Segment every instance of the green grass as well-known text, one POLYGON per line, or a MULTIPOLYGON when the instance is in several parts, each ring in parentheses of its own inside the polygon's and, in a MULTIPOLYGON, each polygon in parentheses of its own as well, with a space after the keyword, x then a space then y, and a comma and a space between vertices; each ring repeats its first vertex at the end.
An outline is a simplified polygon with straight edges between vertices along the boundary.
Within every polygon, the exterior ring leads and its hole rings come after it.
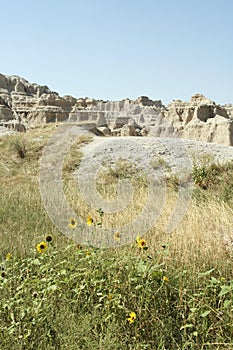
POLYGON ((1 313, 1 349, 161 349, 181 349, 230 348, 232 344, 232 301, 233 281, 221 276, 221 271, 215 269, 194 275, 192 271, 178 267, 175 261, 169 267, 163 260, 163 254, 167 257, 168 251, 164 250, 151 257, 147 251, 139 251, 136 246, 119 251, 105 251, 92 248, 80 248, 70 242, 61 250, 57 236, 49 245, 48 249, 42 254, 36 253, 34 247, 28 247, 27 257, 13 257, 2 262, 2 275, 0 287, 1 295, 0 307, 1 313), (131 325, 128 321, 129 312, 136 312, 136 320, 131 325), (164 276, 169 277, 168 281, 163 280, 164 276))
MULTIPOLYGON (((166 222, 176 199, 176 191, 173 187, 173 178, 168 189, 168 196, 163 213, 155 226, 146 234, 147 250, 138 248, 136 243, 114 249, 99 249, 74 243, 59 232, 49 219, 41 201, 38 178, 39 170, 39 161, 43 147, 52 131, 53 127, 42 130, 33 130, 29 134, 2 138, 0 142, 1 155, 0 176, 0 226, 1 238, 0 261, 1 265, 0 288, 0 350, 28 350, 99 349, 105 350, 180 349, 233 349, 233 287, 232 250, 224 243, 221 234, 232 236, 232 198, 231 194, 233 167, 230 163, 224 166, 212 165, 212 169, 202 165, 194 169, 195 188, 189 210, 179 227, 170 235, 165 233, 166 222), (43 253, 37 252, 36 245, 45 241, 49 234, 53 239, 43 253), (136 320, 130 324, 128 320, 130 312, 136 312, 136 320), (203 173, 208 173, 207 186, 203 186, 203 173), (22 158, 20 150, 22 145, 25 154, 22 158)), ((76 213, 84 219, 90 212, 96 224, 101 218, 103 228, 125 219, 119 214, 105 214, 100 218, 100 212, 93 212, 81 199, 72 179, 73 165, 78 166, 82 155, 77 146, 89 140, 85 138, 76 142, 64 164, 64 178, 66 195, 76 213)), ((98 185, 103 193, 110 194, 115 179, 128 177, 128 164, 119 163, 98 185)), ((146 186, 144 181, 138 182, 136 201, 143 203, 146 186)), ((125 212, 128 220, 136 209, 137 203, 125 212)))

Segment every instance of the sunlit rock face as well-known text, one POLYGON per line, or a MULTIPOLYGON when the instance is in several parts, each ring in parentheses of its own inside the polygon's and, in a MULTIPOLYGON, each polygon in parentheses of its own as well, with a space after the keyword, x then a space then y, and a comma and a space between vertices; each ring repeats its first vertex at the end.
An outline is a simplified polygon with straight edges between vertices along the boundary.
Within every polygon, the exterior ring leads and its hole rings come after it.
POLYGON ((228 110, 222 106, 219 105, 200 94, 196 94, 191 97, 190 102, 185 102, 178 100, 171 102, 167 107, 167 109, 164 114, 167 121, 172 124, 179 137, 192 139, 200 141, 214 142, 233 146, 233 120, 230 115, 231 109, 228 110))
POLYGON ((108 136, 133 136, 176 137, 187 138, 195 140, 220 143, 226 145, 233 145, 233 104, 222 106, 200 94, 193 95, 189 102, 174 99, 166 108, 160 100, 152 100, 145 96, 141 96, 134 100, 127 98, 120 101, 106 101, 87 98, 75 98, 71 96, 61 96, 47 87, 32 83, 18 76, 9 76, 0 74, 0 125, 18 131, 25 131, 30 128, 49 123, 65 122, 93 125, 96 134, 108 136))

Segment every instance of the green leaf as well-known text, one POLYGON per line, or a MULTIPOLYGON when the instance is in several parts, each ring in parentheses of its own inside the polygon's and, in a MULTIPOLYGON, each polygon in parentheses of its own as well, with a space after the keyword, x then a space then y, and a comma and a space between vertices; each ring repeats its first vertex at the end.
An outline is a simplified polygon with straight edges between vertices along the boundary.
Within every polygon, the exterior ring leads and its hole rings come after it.
POLYGON ((209 310, 207 310, 201 314, 201 317, 205 318, 206 317, 210 314, 211 311, 209 310))
POLYGON ((170 252, 167 248, 166 250, 163 250, 163 254, 166 256, 169 256, 170 252))
POLYGON ((143 285, 137 285, 135 288, 135 290, 139 290, 143 288, 143 285))
POLYGON ((198 276, 199 277, 207 276, 211 274, 215 269, 216 268, 212 268, 212 269, 205 272, 199 273, 198 276))
POLYGON ((107 316, 104 320, 104 322, 105 322, 112 318, 114 316, 111 314, 107 316))
POLYGON ((193 313, 197 311, 199 309, 195 308, 190 308, 190 311, 193 313))
POLYGON ((214 277, 211 277, 211 283, 214 284, 218 284, 219 282, 219 280, 214 277))
POLYGON ((143 262, 139 262, 137 266, 137 271, 140 272, 145 272, 147 268, 147 267, 143 262))
POLYGON ((8 334, 10 335, 14 333, 17 329, 17 327, 15 327, 14 325, 12 326, 8 329, 8 334))
POLYGON ((227 298, 224 302, 223 307, 226 308, 231 305, 232 301, 228 299, 227 298))
POLYGON ((49 291, 53 291, 57 290, 57 285, 51 285, 46 289, 49 291))
POLYGON ((34 258, 33 264, 39 266, 37 265, 41 265, 41 263, 39 259, 37 257, 35 260, 34 258))
POLYGON ((225 286, 221 286, 221 290, 218 296, 220 297, 228 293, 232 290, 231 286, 229 286, 223 285, 225 286))
POLYGON ((79 293, 81 291, 77 288, 76 288, 74 289, 73 290, 74 293, 79 293))

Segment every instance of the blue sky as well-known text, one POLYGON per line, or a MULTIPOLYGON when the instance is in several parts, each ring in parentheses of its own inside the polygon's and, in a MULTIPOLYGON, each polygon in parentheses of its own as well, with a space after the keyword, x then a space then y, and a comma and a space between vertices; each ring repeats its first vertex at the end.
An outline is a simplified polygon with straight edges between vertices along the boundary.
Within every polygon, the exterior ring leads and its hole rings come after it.
POLYGON ((4 74, 19 75, 30 81, 48 86, 62 95, 69 94, 76 97, 85 96, 103 99, 116 100, 128 97, 133 99, 145 94, 153 99, 161 99, 166 105, 173 99, 189 100, 192 94, 199 92, 221 104, 233 102, 233 0, 143 0, 98 0, 42 0, 38 1, 18 0, 0 1, 0 27, 1 33, 0 72, 4 74))

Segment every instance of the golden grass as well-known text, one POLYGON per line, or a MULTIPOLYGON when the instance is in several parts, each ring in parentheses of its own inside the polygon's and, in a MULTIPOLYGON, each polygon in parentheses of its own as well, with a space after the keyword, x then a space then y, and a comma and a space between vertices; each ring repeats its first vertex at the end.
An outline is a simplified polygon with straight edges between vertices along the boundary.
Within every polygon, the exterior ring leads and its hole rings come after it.
MULTIPOLYGON (((188 266, 197 266, 197 269, 204 269, 211 264, 216 265, 220 264, 223 267, 232 263, 233 254, 223 238, 232 237, 232 222, 233 212, 231 207, 222 201, 218 201, 217 197, 209 196, 208 200, 202 200, 198 201, 193 198, 183 219, 172 233, 166 233, 167 224, 174 209, 177 193, 169 189, 166 200, 162 212, 154 226, 147 232, 140 232, 148 241, 152 254, 158 254, 163 250, 162 246, 166 244, 170 253, 168 259, 173 259, 182 264, 188 266)), ((146 197, 147 193, 146 188, 137 188, 136 195, 133 202, 130 206, 120 212, 115 213, 105 214, 103 218, 103 228, 109 228, 120 227, 134 220, 141 211, 146 202, 146 197)), ((71 181, 65 188, 65 192, 70 203, 76 214, 84 219, 89 213, 98 221, 99 217, 98 213, 92 209, 86 202, 79 191, 75 186, 75 181, 71 181)), ((109 189, 105 186, 101 191, 109 194, 109 189)), ((135 237, 139 234, 135 232, 135 237)), ((116 198, 114 194, 113 200, 116 198)))
MULTIPOLYGON (((177 199, 177 192, 167 185, 167 194, 162 212, 155 224, 148 232, 141 232, 149 242, 151 252, 155 254, 161 251, 163 245, 168 246, 170 252, 169 259, 174 259, 183 264, 190 265, 196 264, 200 267, 221 262, 222 266, 231 262, 232 256, 223 239, 223 235, 227 237, 232 235, 232 222, 233 212, 231 207, 211 194, 207 194, 207 199, 193 197, 186 214, 179 226, 170 234, 166 233, 167 225, 177 199)), ((56 127, 52 125, 42 129, 35 129, 23 135, 2 137, 0 141, 1 155, 1 165, 0 169, 2 201, 2 206, 10 205, 8 218, 2 218, 2 223, 10 226, 4 229, 11 237, 17 236, 17 243, 21 234, 25 235, 29 225, 23 218, 28 216, 23 211, 30 207, 35 225, 32 230, 37 232, 35 237, 38 237, 41 226, 37 228, 38 214, 40 215, 40 226, 43 220, 47 223, 43 227, 44 232, 48 226, 51 231, 53 227, 46 215, 40 198, 38 177, 39 171, 39 160, 44 146, 56 127), (25 142, 27 149, 27 154, 25 158, 21 159, 12 145, 18 141, 25 142), (10 210, 19 210, 22 219, 19 224, 20 228, 16 228, 12 221, 10 210), (32 204, 39 213, 33 212, 32 204)), ((64 190, 67 200, 75 213, 85 221, 87 216, 91 215, 96 222, 100 219, 97 211, 92 209, 82 196, 72 173, 81 160, 80 144, 92 141, 89 136, 85 136, 75 141, 64 163, 64 190)), ((147 184, 143 176, 132 171, 131 181, 134 192, 133 199, 125 210, 114 213, 106 213, 103 217, 103 228, 109 228, 120 227, 135 220, 146 204, 148 192, 147 184)), ((97 188, 102 197, 108 201, 117 199, 116 187, 118 182, 117 173, 122 179, 127 172, 128 164, 118 163, 118 167, 115 172, 102 173, 97 180, 97 188)), ((135 236, 141 233, 135 232, 135 236)), ((2 209, 6 216, 7 212, 2 209)))

